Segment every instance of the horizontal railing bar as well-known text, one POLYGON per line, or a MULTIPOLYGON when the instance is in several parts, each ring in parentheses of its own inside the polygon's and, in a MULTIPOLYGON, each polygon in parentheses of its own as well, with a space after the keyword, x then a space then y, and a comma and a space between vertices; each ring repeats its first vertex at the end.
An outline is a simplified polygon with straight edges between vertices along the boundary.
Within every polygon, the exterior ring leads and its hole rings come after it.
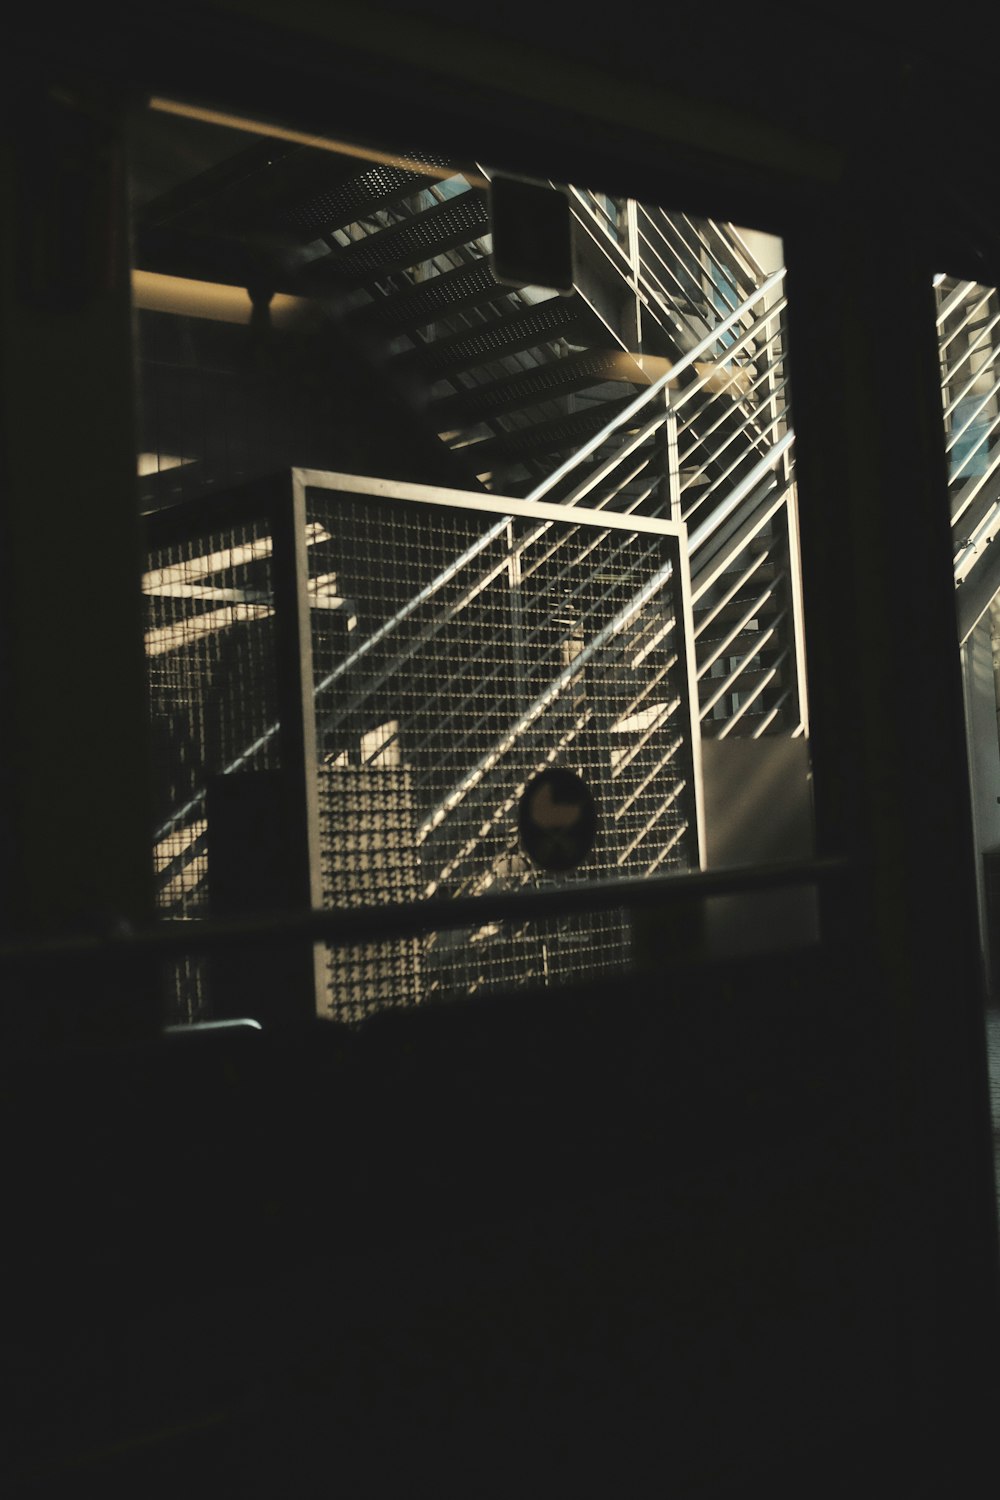
POLYGON ((771 476, 758 494, 751 496, 751 512, 744 516, 735 533, 726 539, 725 547, 710 555, 708 561, 703 563, 694 555, 692 559, 692 605, 699 607, 708 592, 727 576, 726 569, 733 561, 742 558, 782 509, 787 506, 790 492, 794 489, 794 481, 779 482, 776 476, 771 476))
POLYGON ((565 497, 564 503, 570 507, 574 506, 607 477, 647 439, 663 426, 666 420, 666 411, 656 415, 625 443, 621 449, 617 450, 600 464, 586 479, 565 497))
MULTIPOLYGON (((748 388, 727 408, 720 400, 721 413, 711 425, 701 430, 694 443, 678 456, 681 467, 701 447, 706 447, 709 439, 735 410, 744 405, 749 397, 756 395, 760 387, 774 377, 775 369, 769 362, 748 388)), ((776 386, 757 405, 748 420, 752 420, 756 413, 782 393, 789 380, 783 375, 776 386)), ((694 429, 697 415, 693 414, 683 423, 679 423, 679 432, 686 434, 694 429)), ((727 390, 721 395, 730 395, 727 390)))
POLYGON ((774 591, 775 584, 770 584, 743 613, 739 621, 698 667, 696 679, 700 682, 715 663, 729 648, 768 601, 774 591))
POLYGON ((1000 461, 1000 445, 991 457, 984 474, 972 476, 965 480, 961 490, 954 500, 952 512, 952 522, 953 530, 958 529, 958 523, 966 515, 977 500, 981 492, 995 474, 1000 461))
POLYGON ((779 696, 764 719, 754 730, 750 738, 755 739, 760 738, 777 716, 783 706, 792 695, 790 688, 786 688, 779 696))
POLYGON ((726 250, 741 267, 744 278, 747 282, 754 283, 762 281, 766 273, 742 237, 738 229, 733 224, 726 224, 724 229, 713 219, 705 220, 724 245, 726 250))
MULTIPOLYGON (((744 346, 752 340, 757 331, 787 308, 787 298, 782 296, 747 328, 736 342, 726 347, 722 360, 727 361, 743 350, 744 346)), ((681 391, 676 399, 671 403, 675 411, 679 413, 682 407, 703 389, 706 384, 717 375, 714 367, 681 391)), ((702 351, 719 342, 721 334, 727 331, 726 325, 721 324, 702 343, 702 351)), ((690 364, 695 363, 696 350, 684 358, 690 364)), ((764 291, 763 287, 751 301, 755 303, 764 291)), ((683 361, 670 372, 675 376, 683 361)))
MULTIPOLYGON (((961 461, 957 466, 959 470, 966 468, 984 445, 988 445, 1000 425, 1000 410, 998 413, 988 420, 988 425, 973 445, 962 457, 961 461)), ((994 390, 994 392, 1000 391, 1000 380, 994 390)), ((946 452, 952 452, 951 445, 947 445, 946 452)), ((957 474, 955 479, 961 479, 961 474, 957 474)))
MULTIPOLYGON (((651 311, 656 314, 662 327, 669 329, 671 336, 676 339, 678 324, 682 325, 696 342, 702 338, 707 319, 707 307, 704 314, 683 290, 678 282, 674 290, 657 273, 649 258, 651 248, 640 234, 638 264, 640 281, 652 295, 648 304, 651 311)), ((664 267, 666 273, 670 268, 664 267)))
POLYGON ((995 367, 998 352, 992 347, 990 335, 1000 322, 1000 312, 982 330, 975 341, 969 344, 959 359, 945 369, 944 381, 950 385, 965 362, 984 348, 989 348, 992 356, 978 369, 971 373, 959 393, 944 407, 944 415, 946 420, 952 416, 959 403, 963 400, 984 372, 995 367))
POLYGON ((726 308, 730 310, 743 298, 734 280, 730 281, 731 268, 726 266, 718 257, 706 238, 690 220, 685 219, 685 223, 690 225, 695 241, 694 246, 684 234, 677 235, 684 246, 693 251, 696 259, 700 258, 697 254, 697 246, 701 246, 710 264, 716 268, 730 285, 732 289, 732 297, 727 295, 725 289, 713 281, 709 295, 710 304, 716 306, 712 294, 719 295, 726 308))
POLYGON ((787 403, 778 401, 788 383, 788 377, 782 376, 775 385, 751 405, 748 398, 757 395, 760 387, 775 378, 776 370, 769 364, 742 395, 736 394, 727 408, 721 398, 730 395, 729 391, 720 392, 721 413, 710 426, 702 427, 697 419, 705 413, 692 413, 682 422, 678 422, 678 467, 683 470, 700 449, 708 451, 712 457, 724 450, 729 437, 715 449, 710 449, 709 440, 730 418, 743 417, 735 431, 736 435, 743 432, 754 422, 761 420, 762 414, 770 412, 776 407, 779 416, 785 416, 787 403), (680 451, 680 438, 693 435, 694 441, 680 451))
MULTIPOLYGON (((860 870, 857 861, 831 857, 728 869, 683 872, 659 877, 631 877, 574 884, 562 887, 325 910, 281 911, 225 920, 205 918, 103 932, 54 936, 0 944, 0 967, 41 961, 133 959, 143 956, 168 958, 178 954, 229 950, 237 943, 247 950, 303 942, 341 946, 483 925, 495 921, 522 922, 607 910, 653 910, 671 903, 846 880, 860 870)), ((87 992, 81 987, 81 1005, 87 992)))
MULTIPOLYGON (((711 480, 698 498, 697 504, 701 505, 718 487, 725 484, 733 473, 755 450, 759 451, 762 445, 767 443, 769 434, 786 419, 784 411, 778 411, 766 425, 758 427, 751 439, 721 473, 711 480)), ((726 439, 718 448, 708 455, 705 461, 678 486, 682 494, 693 486, 701 476, 707 475, 712 464, 720 462, 721 456, 735 439, 744 435, 749 427, 757 421, 757 413, 745 419, 726 439)))
MULTIPOLYGON (((685 232, 683 226, 667 215, 663 215, 659 224, 650 220, 668 252, 686 266, 692 281, 699 285, 707 270, 699 250, 699 244, 707 257, 724 273, 726 268, 719 264, 708 245, 702 238, 690 220, 682 215, 683 223, 691 229, 695 237, 694 244, 685 232)), ((703 289, 707 305, 712 306, 709 291, 703 289)), ((721 292, 722 288, 712 288, 721 292)))
POLYGON ((728 518, 738 506, 756 487, 768 472, 774 469, 794 440, 794 433, 788 430, 758 462, 751 471, 713 513, 689 534, 689 552, 692 557, 704 543, 728 518))
POLYGON ((754 689, 724 725, 717 737, 720 740, 727 737, 734 725, 741 719, 752 704, 763 692, 765 687, 769 685, 777 676, 778 666, 788 658, 789 653, 787 649, 779 654, 774 665, 766 671, 764 676, 754 689))
POLYGON ((978 284, 972 281, 963 281, 958 283, 942 302, 936 316, 936 322, 939 328, 954 309, 978 284))
MULTIPOLYGON (((951 437, 946 441, 945 448, 946 453, 951 453, 957 443, 971 428, 989 403, 1000 391, 1000 377, 998 377, 986 393, 977 393, 983 397, 961 426, 957 429, 953 429, 951 437)), ((963 461, 968 461, 969 453, 963 461)))
POLYGON ((966 309, 965 315, 952 331, 939 343, 939 351, 942 356, 949 347, 974 321, 981 314, 988 303, 993 291, 983 288, 984 294, 977 302, 966 309))
MULTIPOLYGON (((945 419, 953 417, 958 407, 969 395, 976 383, 984 378, 997 377, 997 358, 995 353, 993 359, 989 360, 970 376, 960 393, 950 407, 946 408, 945 419)), ((979 390, 973 394, 973 399, 982 395, 982 400, 970 416, 965 419, 961 428, 952 427, 952 434, 945 446, 949 453, 960 438, 967 432, 988 402, 992 401, 1000 386, 1000 381, 996 380, 985 395, 979 390)))
POLYGON ((700 638, 722 610, 728 605, 762 565, 771 555, 770 548, 764 548, 753 557, 752 561, 701 620, 695 624, 694 633, 695 642, 700 638))
MULTIPOLYGON (((533 502, 540 500, 616 432, 623 427, 673 381, 697 362, 717 343, 720 333, 727 330, 724 322, 683 357, 664 375, 660 377, 576 452, 566 460, 544 481, 531 492, 528 499, 533 502)), ((748 309, 782 281, 786 272, 780 268, 749 298, 738 308, 727 322, 733 322, 741 312, 748 309)))
MULTIPOLYGON (((655 476, 639 493, 630 499, 628 504, 624 505, 615 513, 625 515, 631 515, 654 494, 661 481, 661 476, 655 476)), ((602 504, 606 505, 621 491, 618 490, 602 504)))
MULTIPOLYGON (((754 659, 760 655, 762 648, 777 634, 777 627, 788 611, 781 611, 769 628, 760 634, 752 649, 741 658, 737 665, 720 683, 717 689, 712 695, 700 708, 700 716, 703 720, 726 694, 737 690, 736 685, 740 677, 754 659)), ((707 679, 711 684, 715 679, 707 679)))
POLYGON ((976 529, 966 540, 961 550, 954 558, 953 569, 956 587, 964 586, 967 579, 990 548, 993 538, 1000 526, 1000 499, 994 498, 983 514, 976 529))

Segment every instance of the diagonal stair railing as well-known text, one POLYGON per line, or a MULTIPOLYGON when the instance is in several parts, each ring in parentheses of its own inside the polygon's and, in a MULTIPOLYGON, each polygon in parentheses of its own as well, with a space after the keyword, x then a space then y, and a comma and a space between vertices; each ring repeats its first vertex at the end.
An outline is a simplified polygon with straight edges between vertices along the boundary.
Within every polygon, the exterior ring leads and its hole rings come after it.
MULTIPOLYGON (((572 506, 586 499, 590 508, 609 506, 623 485, 621 470, 639 443, 661 431, 683 406, 703 389, 710 377, 698 376, 676 402, 659 401, 666 389, 699 362, 710 351, 722 331, 739 322, 745 312, 783 282, 784 270, 774 273, 755 294, 739 305, 724 323, 646 389, 600 431, 529 493, 528 502, 542 501, 580 469, 589 458, 620 433, 626 437, 623 446, 577 484, 559 503, 572 506), (633 432, 635 419, 659 402, 657 409, 633 432)), ((504 532, 512 517, 504 515, 465 551, 436 576, 338 664, 318 685, 317 693, 325 691, 392 635, 412 614, 425 605, 504 532)), ((468 586, 458 602, 424 627, 425 632, 433 633, 491 582, 504 564, 499 563, 468 586)), ((775 443, 770 453, 763 456, 765 466, 776 464, 788 447, 787 440, 782 447, 775 443)), ((532 541, 544 534, 553 523, 542 520, 532 534, 532 541)), ((392 664, 393 673, 405 666, 407 656, 404 652, 392 664)), ((703 540, 715 529, 706 518, 703 540)), ((698 504, 699 515, 705 514, 705 495, 698 504)), ((719 486, 714 483, 710 491, 715 494, 719 486)), ((420 637, 421 644, 429 637, 426 633, 420 637)))
MULTIPOLYGON (((528 489, 527 500, 664 517, 687 525, 696 599, 706 600, 696 627, 702 718, 716 734, 741 723, 781 670, 782 659, 761 663, 759 653, 786 629, 787 610, 763 619, 778 574, 758 536, 790 489, 790 448, 782 360, 783 271, 764 278, 737 237, 723 227, 626 205, 624 211, 595 197, 581 207, 592 216, 602 212, 621 249, 631 257, 631 285, 664 335, 665 354, 640 363, 628 379, 648 382, 636 397, 607 407, 616 414, 528 489), (750 573, 759 618, 748 613, 741 591, 747 567, 732 570, 750 545, 758 546, 750 573), (672 258, 673 285, 663 264, 672 258)), ((316 682, 317 700, 373 662, 397 635, 400 648, 316 726, 330 732, 355 715, 459 614, 470 607, 516 558, 514 551, 465 582, 459 597, 421 621, 416 639, 403 626, 464 575, 509 526, 504 515, 316 682)), ((452 191, 445 182, 420 185, 419 191, 336 233, 329 246, 365 256, 370 235, 402 237, 409 224, 420 236, 422 213, 437 210, 436 223, 470 184, 452 191)), ((525 372, 563 357, 573 345, 539 343, 534 330, 553 320, 535 317, 530 291, 492 288, 521 327, 504 362, 525 372)), ((425 345, 406 328, 410 343, 431 351, 444 332, 452 360, 463 336, 485 326, 493 337, 499 303, 479 302, 435 318, 434 338, 425 345)), ((642 786, 670 759, 655 735, 669 728, 671 705, 653 700, 664 668, 652 686, 637 688, 631 714, 652 716, 642 744, 659 743, 657 754, 640 765, 642 786)), ((456 231, 453 243, 440 246, 427 284, 483 267, 488 241, 465 244, 456 231)), ((604 621, 533 701, 547 704, 574 690, 608 628, 604 621)), ((400 265, 369 281, 373 306, 419 290, 419 279, 400 265)), ((224 773, 259 763, 278 726, 270 724, 226 763, 224 773)), ((161 841, 197 817, 197 790, 156 831, 161 841)), ((617 630, 629 630, 642 610, 641 586, 616 614, 617 630)), ((448 810, 461 806, 481 782, 462 768, 448 810)), ((540 521, 517 539, 517 556, 541 542, 552 522, 540 521)), ((561 733, 562 748, 587 731, 587 713, 578 713, 561 733)), ((755 717, 754 733, 764 732, 782 712, 780 697, 755 717)), ((530 707, 497 742, 515 741, 531 727, 530 707)), ((516 411, 493 425, 495 430, 529 429, 531 421, 516 411)), ((491 378, 476 367, 465 376, 458 389, 482 388, 491 378)), ((532 419, 556 413, 560 406, 535 402, 532 419)), ((601 392, 579 399, 601 417, 601 392)), ((173 879, 190 856, 182 853, 167 866, 173 879)), ((204 852, 203 828, 192 842, 191 851, 204 852)), ((392 735, 379 741, 379 755, 391 748, 392 735)), ((440 826, 432 809, 422 827, 440 826)), ((551 550, 566 546, 562 533, 551 550)))
POLYGON ((964 642, 1000 587, 1000 554, 995 539, 1000 531, 1000 299, 996 290, 967 280, 955 280, 936 277, 937 320, 945 446, 949 467, 949 498, 954 547, 953 560, 960 637, 964 642))
MULTIPOLYGON (((533 489, 530 500, 541 500, 568 481, 572 487, 561 498, 560 509, 584 502, 592 509, 613 506, 634 471, 633 462, 637 450, 657 437, 662 441, 663 429, 709 385, 710 373, 696 370, 703 357, 714 349, 720 330, 738 329, 748 312, 763 303, 782 282, 778 273, 735 308, 728 318, 627 406, 626 410, 533 489), (691 385, 665 399, 668 389, 689 373, 691 385), (617 438, 621 446, 609 456, 603 452, 608 442, 617 438), (600 464, 587 470, 588 459, 599 455, 600 464)), ((412 597, 317 683, 316 696, 321 696, 391 638, 410 616, 423 609, 503 533, 511 519, 504 515, 412 597)), ((699 546, 703 545, 780 461, 789 442, 773 445, 739 485, 718 480, 712 489, 718 501, 715 522, 705 515, 704 495, 699 506, 699 546)), ((462 609, 472 603, 508 563, 508 558, 478 574, 457 599, 424 624, 417 640, 411 640, 365 689, 371 695, 388 675, 401 673, 414 653, 462 609)), ((254 764, 279 727, 272 722, 223 767, 226 773, 254 764)), ((192 819, 200 805, 197 792, 163 822, 155 835, 158 843, 192 819)), ((198 834, 188 851, 172 859, 164 875, 176 880, 184 862, 202 851, 203 833, 198 834)), ((541 520, 519 539, 520 550, 539 541, 553 523, 541 520)), ((568 684, 579 674, 570 672, 565 679, 568 684)), ((348 708, 357 710, 356 700, 348 708)))
MULTIPOLYGON (((626 439, 619 452, 604 460, 561 498, 564 507, 586 500, 590 509, 608 508, 617 496, 637 445, 665 426, 709 383, 710 373, 698 374, 690 387, 668 402, 658 400, 676 379, 696 367, 718 339, 718 328, 628 406, 621 414, 534 489, 528 500, 537 502, 575 476, 612 436, 622 433, 626 439)), ((589 659, 617 629, 640 613, 649 589, 639 589, 621 611, 614 626, 604 625, 591 639, 581 642, 579 657, 539 691, 535 699, 478 759, 472 767, 463 767, 456 780, 424 818, 418 836, 421 842, 458 808, 557 696, 576 681, 589 659)), ((696 527, 688 539, 692 561, 741 513, 745 521, 738 545, 747 546, 746 513, 755 514, 779 488, 775 470, 787 461, 793 439, 789 430, 765 447, 769 434, 762 432, 756 446, 765 449, 737 483, 728 471, 710 484, 711 504, 701 496, 696 527)), ((458 599, 423 624, 418 634, 348 701, 321 721, 327 733, 356 713, 364 699, 406 668, 407 662, 496 579, 507 563, 504 557, 464 587, 458 599)), ((510 519, 506 515, 323 678, 318 690, 323 692, 352 670, 502 534, 510 519)), ((714 710, 723 696, 738 692, 740 679, 784 625, 787 611, 780 611, 720 683, 710 683, 702 716, 714 710)), ((782 285, 783 273, 778 272, 734 309, 726 323, 739 328, 744 317, 782 285)), ((710 670, 750 624, 751 611, 711 654, 704 666, 710 670)), ((740 704, 739 718, 744 715, 779 669, 773 662, 740 704)), ((538 541, 555 523, 543 520, 517 542, 519 552, 538 541)), ((784 303, 771 301, 767 317, 776 319, 784 303)), ((491 827, 497 818, 495 808, 486 816, 484 827, 491 827)), ((637 697, 635 708, 640 712, 649 693, 637 697)), ((744 345, 750 335, 742 333, 735 343, 744 345)), ((767 587, 757 602, 758 608, 770 591, 767 587)))

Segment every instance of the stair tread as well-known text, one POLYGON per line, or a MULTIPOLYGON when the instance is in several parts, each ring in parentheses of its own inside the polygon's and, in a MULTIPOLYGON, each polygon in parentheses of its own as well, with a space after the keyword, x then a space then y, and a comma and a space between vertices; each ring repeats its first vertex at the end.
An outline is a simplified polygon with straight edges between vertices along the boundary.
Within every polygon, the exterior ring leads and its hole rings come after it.
MULTIPOLYGON (((726 654, 736 656, 744 654, 752 646, 754 637, 759 635, 762 629, 768 629, 774 618, 781 610, 777 602, 769 602, 752 617, 760 623, 756 629, 749 625, 733 638, 733 643, 726 654)), ((728 621, 719 623, 717 629, 714 620, 710 631, 696 635, 696 646, 699 656, 710 654, 712 650, 728 638, 738 616, 728 621)))
POLYGON ((376 231, 348 245, 332 249, 330 255, 311 263, 306 280, 318 289, 325 283, 363 285, 383 275, 406 270, 417 264, 489 234, 490 220, 485 192, 471 189, 459 196, 445 201, 412 217, 376 231))
POLYGON ((630 403, 633 397, 629 395, 620 399, 603 402, 594 408, 531 424, 466 446, 461 451, 477 464, 477 473, 489 467, 499 459, 523 459, 560 452, 578 446, 597 433, 630 403))
POLYGON ((522 352, 545 342, 575 334, 587 340, 596 326, 605 328, 580 297, 554 297, 544 302, 520 308, 486 322, 479 327, 437 339, 399 357, 398 363, 422 367, 433 379, 442 378, 513 353, 522 352))
MULTIPOLYGON (((781 686, 781 672, 772 677, 773 667, 765 667, 760 669, 745 669, 726 692, 744 694, 748 693, 763 682, 774 682, 781 686)), ((709 700, 725 679, 721 676, 703 678, 699 685, 699 697, 702 702, 709 700)))
MULTIPOLYGON (((532 406, 542 401, 622 378, 623 365, 632 363, 618 351, 592 350, 546 361, 531 369, 507 376, 432 403, 431 412, 439 431, 465 422, 473 423, 489 416, 532 406)), ((644 383, 640 371, 635 366, 636 386, 644 383)))
POLYGON ((451 313, 501 301, 509 295, 511 289, 498 283, 489 260, 485 257, 467 266, 461 266, 395 293, 391 298, 379 298, 353 314, 352 321, 360 325, 374 324, 387 333, 415 330, 451 313))
POLYGON ((345 228, 361 216, 391 205, 455 174, 455 168, 442 157, 422 155, 412 166, 377 163, 360 173, 354 171, 326 182, 319 181, 310 196, 297 202, 289 211, 290 220, 296 228, 313 236, 345 228))
MULTIPOLYGON (((767 563, 760 566, 752 576, 751 582, 740 590, 733 598, 719 608, 717 619, 736 618, 767 588, 773 589, 778 581, 781 570, 774 564, 767 563)), ((710 601, 700 601, 694 607, 694 618, 696 625, 714 611, 717 605, 710 601)), ((718 592, 723 595, 726 587, 722 587, 718 592)))

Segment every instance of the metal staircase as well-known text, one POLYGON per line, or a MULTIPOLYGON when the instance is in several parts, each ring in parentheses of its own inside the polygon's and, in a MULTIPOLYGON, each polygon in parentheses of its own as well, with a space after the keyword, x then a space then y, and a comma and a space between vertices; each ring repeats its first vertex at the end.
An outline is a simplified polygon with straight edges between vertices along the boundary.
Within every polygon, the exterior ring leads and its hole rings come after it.
MULTIPOLYGON (((612 814, 612 870, 640 874, 697 861, 686 697, 696 692, 703 736, 801 734, 806 721, 794 554, 794 483, 784 367, 783 272, 765 277, 736 230, 572 189, 576 282, 569 297, 499 284, 491 268, 486 170, 415 158, 363 167, 328 154, 266 143, 146 206, 136 235, 141 268, 250 286, 258 309, 282 292, 318 305, 432 429, 455 463, 456 484, 521 501, 617 517, 606 530, 507 514, 455 544, 436 569, 393 582, 382 618, 364 617, 353 635, 330 605, 330 578, 343 604, 364 590, 340 554, 316 543, 313 609, 317 723, 325 775, 368 778, 377 767, 392 773, 420 860, 411 874, 415 895, 467 893, 535 878, 511 863, 510 818, 526 773, 556 757, 586 758, 612 814), (687 528, 696 669, 692 683, 679 629, 676 561, 638 531, 620 529, 625 516, 687 528), (500 618, 513 644, 500 661, 493 641, 500 618)), ((189 779, 182 799, 159 829, 164 878, 188 910, 203 879, 204 823, 196 785, 189 779)), ((266 764, 274 727, 254 725, 253 747, 233 739, 216 770, 266 764)), ((198 587, 251 597, 266 614, 267 585, 218 572, 198 587)), ((334 523, 316 512, 313 533, 330 538, 334 523)), ((346 897, 330 870, 330 899, 346 897)))
POLYGON ((572 200, 578 278, 569 298, 498 286, 489 263, 489 229, 481 168, 373 206, 367 215, 323 232, 330 251, 310 264, 314 287, 351 286, 353 321, 391 335, 389 367, 428 391, 427 414, 439 435, 486 486, 495 492, 681 519, 702 542, 691 549, 699 610, 699 661, 707 734, 800 731, 802 685, 793 632, 787 517, 767 505, 777 485, 792 498, 782 326, 782 277, 765 277, 735 230, 574 189, 572 200), (647 390, 672 371, 635 425, 635 394, 647 390))

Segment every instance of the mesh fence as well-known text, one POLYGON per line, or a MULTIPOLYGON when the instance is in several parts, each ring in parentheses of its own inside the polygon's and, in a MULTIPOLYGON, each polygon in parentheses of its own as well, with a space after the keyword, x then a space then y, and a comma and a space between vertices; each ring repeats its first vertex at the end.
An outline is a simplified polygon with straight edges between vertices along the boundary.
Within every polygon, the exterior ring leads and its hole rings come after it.
MULTIPOLYGON (((150 698, 155 791, 154 858, 158 905, 163 916, 181 921, 209 915, 206 790, 211 777, 237 770, 274 768, 277 764, 275 673, 270 565, 271 539, 264 523, 247 523, 197 536, 151 551, 143 581, 146 609, 146 651, 150 698)), ((165 977, 168 1013, 177 1020, 198 1020, 210 1011, 205 963, 190 957, 176 961, 165 977)))
MULTIPOLYGON (((609 527, 601 516, 575 512, 557 520, 311 489, 307 525, 323 898, 332 907, 441 900, 684 868, 692 861, 694 826, 675 549, 671 534, 609 527), (581 775, 598 805, 598 836, 584 861, 566 874, 549 874, 531 863, 519 845, 517 809, 532 775, 554 765, 581 775)), ((208 789, 220 775, 280 769, 270 535, 261 523, 233 526, 152 552, 144 582, 157 794, 155 856, 161 912, 178 921, 209 913, 208 789)), ((631 941, 626 918, 618 911, 558 919, 505 921, 428 935, 331 948, 328 955, 329 1013, 352 1021, 385 1006, 617 972, 630 963, 631 941)), ((168 977, 168 1011, 177 1020, 211 1015, 207 968, 194 959, 177 962, 168 977)))
MULTIPOLYGON (((545 522, 413 502, 310 491, 309 520, 326 540, 310 549, 312 620, 325 894, 335 906, 466 896, 686 867, 692 858, 693 823, 673 537, 605 527, 599 517, 545 522), (589 857, 568 875, 552 876, 531 865, 518 845, 518 803, 527 780, 547 766, 565 766, 582 776, 598 803, 598 835, 589 857)), ((349 1019, 376 1007, 619 970, 629 959, 629 934, 622 915, 615 913, 540 922, 507 922, 330 954, 331 1012, 349 1019)))

